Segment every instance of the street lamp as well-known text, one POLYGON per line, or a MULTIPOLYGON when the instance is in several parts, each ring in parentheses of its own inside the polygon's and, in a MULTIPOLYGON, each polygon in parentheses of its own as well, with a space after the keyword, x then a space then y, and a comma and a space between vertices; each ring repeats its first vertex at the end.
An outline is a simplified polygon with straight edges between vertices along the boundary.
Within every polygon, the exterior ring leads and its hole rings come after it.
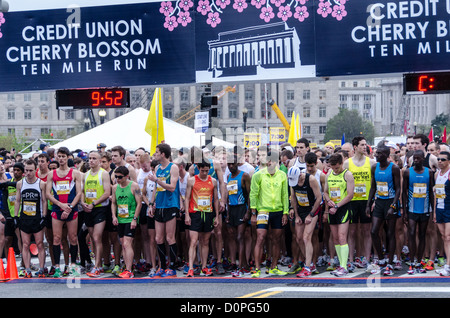
POLYGON ((416 136, 417 132, 417 127, 418 123, 416 121, 413 123, 414 127, 414 133, 416 136))
POLYGON ((103 124, 105 120, 106 115, 106 111, 104 109, 100 109, 102 110, 99 110, 98 114, 100 118, 100 123, 103 124))
POLYGON ((243 115, 243 131, 245 132, 247 128, 247 122, 248 114, 248 110, 245 106, 242 111, 243 115))
POLYGON ((85 117, 83 121, 84 123, 84 130, 86 131, 88 130, 90 125, 90 121, 89 118, 85 117))

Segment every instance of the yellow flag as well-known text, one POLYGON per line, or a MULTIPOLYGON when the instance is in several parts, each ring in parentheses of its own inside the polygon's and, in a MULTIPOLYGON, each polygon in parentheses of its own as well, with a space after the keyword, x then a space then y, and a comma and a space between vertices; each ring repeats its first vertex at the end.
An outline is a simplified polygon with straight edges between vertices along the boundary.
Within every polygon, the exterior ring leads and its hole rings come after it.
POLYGON ((156 87, 153 97, 149 113, 145 127, 145 130, 151 137, 150 154, 153 155, 155 151, 157 145, 165 140, 164 132, 163 117, 163 113, 161 95, 161 89, 156 87))
POLYGON ((297 140, 301 138, 302 136, 302 126, 301 126, 299 114, 297 114, 296 121, 297 136, 297 140))
POLYGON ((289 133, 288 142, 294 147, 296 146, 297 138, 296 133, 295 116, 295 112, 292 113, 292 114, 290 126, 289 133))

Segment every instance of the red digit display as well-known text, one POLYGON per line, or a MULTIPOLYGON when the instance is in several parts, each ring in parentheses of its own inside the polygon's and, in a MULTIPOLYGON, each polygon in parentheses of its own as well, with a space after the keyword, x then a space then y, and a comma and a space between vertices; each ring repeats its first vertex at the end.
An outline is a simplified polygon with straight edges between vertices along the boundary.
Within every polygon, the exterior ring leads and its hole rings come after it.
POLYGON ((446 93, 450 93, 450 72, 433 72, 431 73, 421 73, 405 74, 403 79, 404 89, 404 94, 410 93, 433 94, 446 93))
POLYGON ((97 89, 80 89, 58 90, 56 92, 56 100, 57 108, 61 107, 78 109, 87 108, 117 108, 130 107, 129 94, 129 88, 99 88, 97 89))

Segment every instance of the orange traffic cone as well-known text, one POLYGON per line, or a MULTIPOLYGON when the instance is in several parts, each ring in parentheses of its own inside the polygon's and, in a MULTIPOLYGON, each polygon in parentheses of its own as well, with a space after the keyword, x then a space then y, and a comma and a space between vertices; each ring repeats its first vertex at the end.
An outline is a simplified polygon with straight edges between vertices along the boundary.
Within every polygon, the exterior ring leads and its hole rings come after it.
POLYGON ((15 256, 14 250, 11 246, 9 249, 9 250, 7 262, 6 277, 7 278, 12 280, 14 279, 18 279, 18 271, 15 256))
POLYGON ((0 257, 0 282, 3 282, 8 281, 8 277, 7 279, 6 277, 5 271, 2 259, 0 257))

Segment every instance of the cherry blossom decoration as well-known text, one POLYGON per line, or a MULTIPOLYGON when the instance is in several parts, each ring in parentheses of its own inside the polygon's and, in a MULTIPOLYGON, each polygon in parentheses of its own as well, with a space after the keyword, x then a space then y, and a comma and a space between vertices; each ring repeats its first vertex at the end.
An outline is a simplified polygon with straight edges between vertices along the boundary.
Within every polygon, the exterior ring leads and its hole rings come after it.
MULTIPOLYGON (((267 23, 276 18, 286 22, 292 18, 302 22, 310 16, 306 3, 313 0, 250 0, 250 4, 254 7, 260 10, 259 18, 263 20, 267 23)), ((196 10, 197 12, 206 17, 206 23, 214 28, 221 23, 221 15, 226 8, 230 6, 240 14, 248 7, 248 0, 198 0, 196 10)), ((186 27, 192 20, 189 10, 194 6, 193 0, 178 0, 176 1, 166 1, 161 3, 160 11, 165 17, 164 27, 171 31, 179 26, 186 27)), ((318 0, 317 14, 324 18, 331 17, 339 21, 347 16, 345 5, 349 0, 318 0)))
MULTIPOLYGON (((0 28, 1 26, 1 25, 5 23, 6 19, 5 21, 4 14, 0 12, 0 28)), ((1 39, 3 35, 1 31, 1 27, 0 29, 0 37, 1 39)))

